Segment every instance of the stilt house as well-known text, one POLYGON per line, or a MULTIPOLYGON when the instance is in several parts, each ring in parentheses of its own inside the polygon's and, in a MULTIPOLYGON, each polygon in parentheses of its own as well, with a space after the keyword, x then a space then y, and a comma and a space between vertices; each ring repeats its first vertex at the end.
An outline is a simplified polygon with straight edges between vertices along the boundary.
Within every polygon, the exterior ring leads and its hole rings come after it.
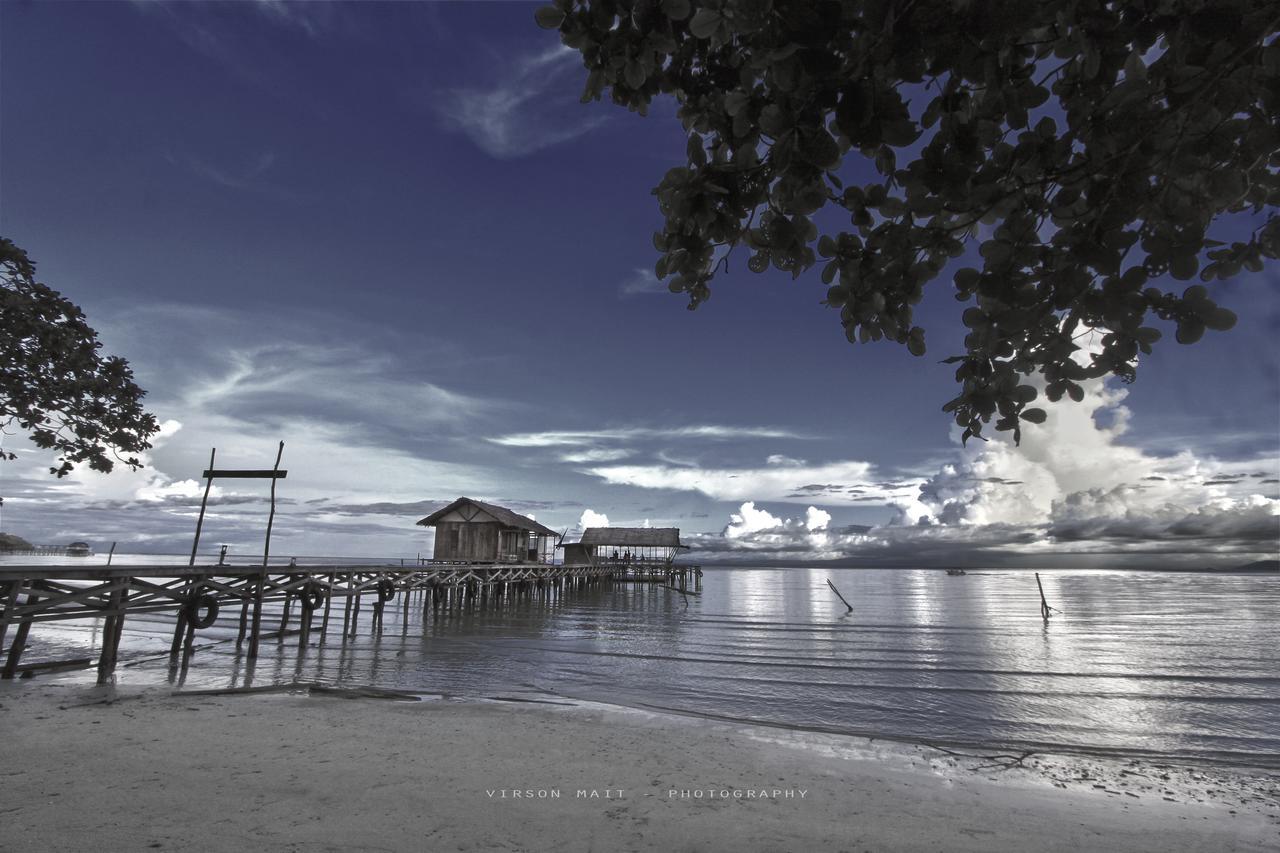
POLYGON ((464 497, 460 498, 416 523, 436 528, 433 560, 455 562, 549 562, 554 553, 557 534, 534 520, 503 507, 464 497))
POLYGON ((565 546, 565 562, 580 561, 595 565, 612 563, 657 565, 670 565, 679 551, 688 547, 680 543, 679 528, 644 528, 595 527, 585 529, 571 557, 570 548, 575 546, 565 546))

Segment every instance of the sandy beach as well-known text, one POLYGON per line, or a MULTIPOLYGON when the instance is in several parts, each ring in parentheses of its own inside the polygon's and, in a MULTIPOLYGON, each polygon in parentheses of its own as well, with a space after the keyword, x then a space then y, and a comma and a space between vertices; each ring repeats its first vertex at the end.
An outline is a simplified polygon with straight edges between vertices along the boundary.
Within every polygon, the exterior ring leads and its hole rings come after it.
POLYGON ((704 720, 584 703, 401 701, 336 692, 294 691, 217 694, 102 688, 53 681, 0 688, 0 769, 4 831, 0 848, 18 851, 143 850, 652 850, 1015 851, 1264 851, 1280 845, 1277 779, 1249 771, 1152 765, 1114 759, 1034 755, 1012 767, 1013 758, 955 750, 704 720))

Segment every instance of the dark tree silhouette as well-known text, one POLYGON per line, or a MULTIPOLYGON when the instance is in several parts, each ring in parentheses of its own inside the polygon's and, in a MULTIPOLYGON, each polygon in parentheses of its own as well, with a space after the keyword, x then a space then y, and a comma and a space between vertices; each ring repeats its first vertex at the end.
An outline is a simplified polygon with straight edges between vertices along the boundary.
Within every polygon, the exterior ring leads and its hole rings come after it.
MULTIPOLYGON (((35 280, 35 268, 25 252, 8 239, 0 238, 0 425, 21 427, 37 446, 56 451, 59 465, 49 470, 60 478, 73 470, 75 463, 86 463, 94 470, 109 472, 117 459, 135 470, 143 464, 133 455, 150 447, 149 438, 159 430, 155 418, 141 407, 144 391, 133 382, 132 371, 124 359, 100 354, 101 344, 79 308, 57 292, 35 280)), ((0 457, 12 461, 16 454, 0 451, 0 457)))
POLYGON ((960 393, 945 405, 969 439, 990 422, 1020 438, 1020 425, 1047 417, 1026 377, 1041 373, 1047 398, 1082 398, 1081 380, 1113 374, 1132 382, 1138 357, 1162 336, 1149 317, 1174 325, 1178 342, 1192 344, 1208 329, 1227 330, 1237 319, 1199 284, 1173 286, 1168 279, 1222 280, 1278 256, 1280 231, 1275 212, 1280 196, 1280 46, 1276 39, 1280 8, 1273 0, 557 0, 534 15, 580 55, 588 72, 584 103, 610 92, 613 102, 643 113, 658 94, 674 96, 688 139, 687 163, 669 170, 655 191, 666 225, 655 237, 658 275, 695 307, 709 297, 711 279, 740 247, 755 273, 772 266, 797 277, 816 263, 849 341, 893 340, 922 356, 926 333, 912 319, 924 288, 976 240, 982 266, 955 269, 952 279, 967 333, 964 354, 953 356, 960 393), (1083 359, 1075 339, 1090 329, 1102 330, 1100 350, 1083 359), (1240 238, 1224 244, 1209 237, 1216 222, 1240 238), (842 170, 851 151, 867 159, 867 167, 842 170))

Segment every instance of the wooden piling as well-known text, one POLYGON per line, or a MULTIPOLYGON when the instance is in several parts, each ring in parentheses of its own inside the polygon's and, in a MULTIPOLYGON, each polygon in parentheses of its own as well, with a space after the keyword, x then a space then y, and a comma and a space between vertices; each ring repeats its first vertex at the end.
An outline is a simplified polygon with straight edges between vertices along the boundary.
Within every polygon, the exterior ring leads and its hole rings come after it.
MULTIPOLYGON (((31 621, 29 617, 20 621, 14 637, 5 666, 0 674, 0 678, 7 679, 12 679, 15 674, 22 654, 25 649, 27 637, 30 629, 31 621)), ((38 602, 39 597, 28 590, 26 604, 30 606, 38 602)))
POLYGON ((247 658, 254 661, 258 654, 264 598, 267 580, 267 569, 264 564, 254 585, 254 593, 252 617, 247 658))
POLYGON ((103 642, 98 664, 97 684, 103 684, 109 681, 115 669, 127 604, 128 578, 121 580, 117 588, 111 593, 110 600, 111 611, 105 622, 103 634, 103 642))
POLYGON ((291 592, 286 592, 282 610, 281 622, 277 638, 278 644, 282 643, 289 623, 291 602, 294 596, 291 592))
POLYGON ((16 607, 19 594, 23 583, 19 580, 14 580, 8 585, 6 595, 5 607, 4 611, 5 615, 4 619, 0 621, 0 653, 2 653, 4 648, 4 640, 7 634, 8 627, 11 620, 11 615, 16 607))
POLYGON ((320 635, 322 643, 327 635, 327 629, 330 616, 333 590, 335 582, 336 574, 331 572, 328 577, 328 589, 325 596, 325 602, 320 635))

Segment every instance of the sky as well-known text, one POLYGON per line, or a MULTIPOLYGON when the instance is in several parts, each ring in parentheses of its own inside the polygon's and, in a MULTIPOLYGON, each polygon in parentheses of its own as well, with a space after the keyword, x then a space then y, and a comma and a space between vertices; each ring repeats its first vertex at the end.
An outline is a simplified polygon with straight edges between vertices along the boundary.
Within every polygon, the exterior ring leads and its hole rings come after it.
MULTIPOLYGON (((923 359, 894 344, 849 345, 817 275, 752 275, 738 259, 696 312, 654 277, 651 235, 662 223, 651 189, 683 156, 686 140, 669 102, 640 117, 605 102, 579 103, 586 72, 524 3, 291 3, 0 2, 0 230, 37 262, 38 278, 80 304, 109 352, 128 358, 163 429, 141 470, 49 476, 50 458, 11 427, 2 444, 20 459, 0 464, 1 529, 41 544, 86 539, 101 551, 188 552, 211 448, 220 467, 268 469, 285 441, 273 555, 409 557, 431 551, 432 533, 414 522, 461 494, 506 505, 574 538, 584 525, 676 526, 702 562, 1167 567, 1241 564, 1280 553, 1280 301, 1275 267, 1214 285, 1214 297, 1240 315, 1238 328, 1185 348, 1166 336, 1129 386, 1094 380, 1082 403, 1050 404, 1047 424, 1026 429, 1020 448, 998 439, 965 447, 941 405, 956 393, 952 370, 939 359, 962 351, 963 330, 946 275, 935 281, 917 315, 931 346, 923 359)), ((260 555, 267 513, 265 480, 215 483, 202 543, 260 555)))

